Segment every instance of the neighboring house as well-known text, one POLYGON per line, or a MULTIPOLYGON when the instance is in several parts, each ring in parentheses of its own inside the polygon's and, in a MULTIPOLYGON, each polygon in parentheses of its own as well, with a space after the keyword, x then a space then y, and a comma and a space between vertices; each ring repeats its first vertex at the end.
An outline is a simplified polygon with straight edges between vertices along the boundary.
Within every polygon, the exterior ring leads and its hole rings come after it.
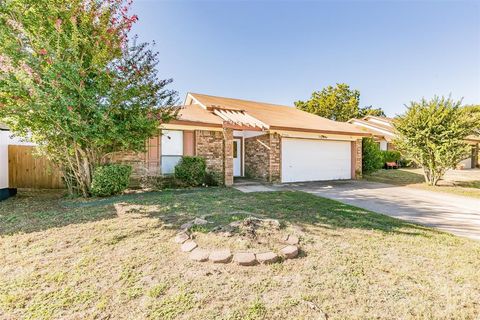
MULTIPOLYGON (((379 144, 381 150, 394 150, 395 146, 392 142, 396 135, 392 123, 393 119, 385 117, 367 116, 361 119, 352 119, 348 121, 350 123, 365 131, 370 133, 379 144)), ((471 147, 471 156, 463 160, 458 164, 457 168, 468 169, 474 168, 480 165, 479 152, 480 154, 480 137, 476 136, 469 136, 465 140, 471 147)))
POLYGON ((27 142, 23 141, 18 138, 13 136, 6 125, 0 122, 0 200, 2 200, 13 194, 15 192, 9 188, 9 150, 8 145, 16 145, 33 146, 34 144, 27 142))
POLYGON ((367 116, 361 119, 352 119, 347 122, 351 123, 364 131, 369 133, 373 135, 374 139, 378 142, 381 150, 395 150, 394 146, 392 142, 395 137, 395 134, 392 122, 393 119, 385 117, 367 116))
POLYGON ((9 134, 8 128, 4 124, 0 123, 0 200, 6 199, 9 195, 8 184, 8 132, 9 134))
POLYGON ((138 155, 126 153, 115 156, 115 161, 134 163, 134 171, 139 171, 145 163, 147 171, 152 174, 172 174, 176 165, 184 155, 200 156, 206 159, 207 170, 217 175, 225 185, 232 185, 234 177, 249 177, 271 182, 288 182, 345 179, 353 179, 361 176, 362 160, 362 152, 361 137, 369 135, 351 124, 332 121, 291 107, 244 100, 188 93, 177 119, 161 126, 161 134, 149 141, 146 154, 138 155))

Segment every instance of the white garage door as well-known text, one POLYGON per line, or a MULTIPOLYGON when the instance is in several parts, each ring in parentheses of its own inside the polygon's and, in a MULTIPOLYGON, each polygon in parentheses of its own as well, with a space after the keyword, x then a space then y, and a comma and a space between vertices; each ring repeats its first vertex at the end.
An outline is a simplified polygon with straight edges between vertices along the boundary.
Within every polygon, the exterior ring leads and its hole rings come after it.
POLYGON ((282 178, 282 182, 315 181, 324 180, 347 179, 351 179, 351 142, 347 141, 334 141, 282 138, 282 157, 281 162, 282 178))

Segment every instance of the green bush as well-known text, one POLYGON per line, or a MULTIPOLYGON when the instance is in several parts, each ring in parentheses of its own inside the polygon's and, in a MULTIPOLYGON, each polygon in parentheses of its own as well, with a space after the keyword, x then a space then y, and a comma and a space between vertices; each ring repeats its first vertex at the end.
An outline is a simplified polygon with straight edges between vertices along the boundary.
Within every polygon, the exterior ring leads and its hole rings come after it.
POLYGON ((218 186, 223 184, 223 180, 221 174, 220 174, 216 172, 207 172, 205 176, 205 184, 208 186, 218 186))
POLYGON ((396 162, 400 160, 401 159, 401 155, 399 151, 382 151, 383 161, 384 163, 389 162, 396 162))
POLYGON ((95 169, 91 185, 91 193, 95 196, 104 197, 113 195, 118 194, 125 190, 129 184, 130 177, 132 170, 131 166, 126 165, 114 164, 110 164, 106 165, 100 166, 95 169))
POLYGON ((378 143, 371 138, 363 138, 362 145, 362 167, 363 173, 371 173, 383 167, 384 164, 382 152, 380 150, 378 143))
POLYGON ((175 168, 175 178, 181 181, 189 186, 198 186, 204 183, 206 174, 206 164, 205 159, 201 157, 189 156, 183 156, 179 164, 175 168))

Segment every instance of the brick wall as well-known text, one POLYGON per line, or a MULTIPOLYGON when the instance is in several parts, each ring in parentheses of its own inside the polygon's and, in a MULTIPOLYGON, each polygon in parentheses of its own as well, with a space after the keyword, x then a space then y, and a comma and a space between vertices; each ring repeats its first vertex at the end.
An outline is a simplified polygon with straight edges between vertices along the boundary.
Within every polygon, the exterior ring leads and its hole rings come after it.
POLYGON ((142 178, 147 174, 148 170, 148 166, 146 160, 146 153, 142 152, 136 152, 127 151, 123 152, 117 152, 110 154, 104 158, 104 163, 111 163, 126 164, 132 166, 132 171, 130 185, 133 186, 138 186, 142 178))
POLYGON ((245 147, 245 173, 247 177, 259 179, 270 182, 280 182, 280 149, 281 139, 278 134, 265 134, 260 136, 244 139, 245 147))
POLYGON ((205 158, 207 167, 207 171, 218 174, 222 179, 224 184, 228 186, 233 185, 233 131, 230 129, 225 129, 222 131, 195 130, 195 155, 205 158))
POLYGON ((267 181, 269 180, 269 144, 269 134, 244 139, 245 156, 244 157, 245 175, 250 178, 261 179, 267 181))
POLYGON ((227 187, 233 185, 233 129, 224 129, 223 135, 224 141, 223 139, 224 145, 224 152, 223 156, 224 160, 224 165, 223 169, 224 175, 224 183, 227 187))
POLYGON ((352 156, 351 154, 352 160, 352 179, 361 179, 362 175, 362 139, 356 139, 358 140, 352 142, 352 156))
POLYGON ((271 146, 270 155, 270 182, 281 182, 281 138, 279 134, 270 134, 270 148, 271 146))
POLYGON ((390 151, 395 151, 396 149, 394 144, 390 142, 387 142, 387 150, 390 151))
POLYGON ((208 171, 214 172, 223 173, 224 164, 223 153, 224 144, 223 139, 223 132, 219 131, 197 130, 195 132, 195 155, 205 158, 208 171))

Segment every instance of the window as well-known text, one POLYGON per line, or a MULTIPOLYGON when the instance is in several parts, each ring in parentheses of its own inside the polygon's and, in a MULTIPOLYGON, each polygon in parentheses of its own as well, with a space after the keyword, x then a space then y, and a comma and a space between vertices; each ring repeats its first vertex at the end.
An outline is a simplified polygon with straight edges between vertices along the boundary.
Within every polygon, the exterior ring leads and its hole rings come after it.
POLYGON ((183 131, 163 130, 162 133, 162 137, 161 150, 162 154, 161 161, 161 170, 162 174, 173 174, 175 166, 178 164, 183 155, 183 131))

